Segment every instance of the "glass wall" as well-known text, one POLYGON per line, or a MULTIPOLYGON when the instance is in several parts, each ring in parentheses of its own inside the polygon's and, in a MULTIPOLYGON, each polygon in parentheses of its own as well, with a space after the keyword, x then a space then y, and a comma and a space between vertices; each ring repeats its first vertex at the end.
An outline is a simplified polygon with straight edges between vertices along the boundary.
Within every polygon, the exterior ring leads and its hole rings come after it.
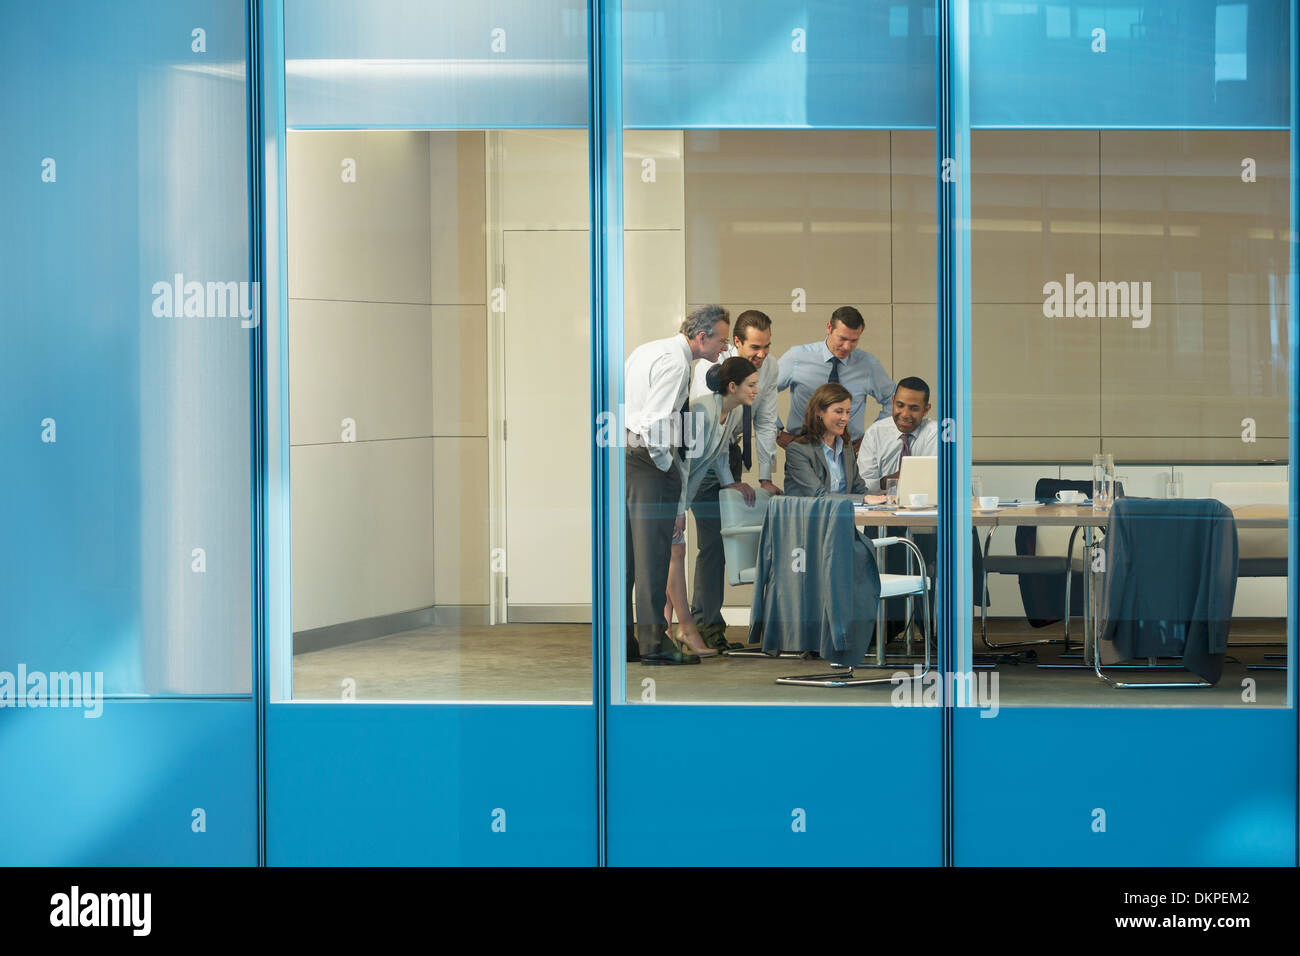
POLYGON ((591 701, 591 546, 588 222, 585 37, 582 5, 554 3, 474 12, 459 4, 432 5, 424 11, 378 9, 372 23, 404 28, 346 36, 324 30, 319 8, 291 3, 286 27, 288 96, 289 399, 293 524, 293 696, 297 699, 591 701))
POLYGON ((1247 43, 1278 4, 1220 6, 1214 18, 1173 3, 1141 12, 1070 7, 1034 12, 978 4, 973 16, 971 173, 973 478, 985 505, 974 519, 989 553, 975 583, 976 600, 987 580, 987 599, 974 624, 976 662, 997 665, 1005 704, 1072 706, 1253 706, 1286 704, 1289 339, 1287 292, 1290 163, 1285 94, 1285 50, 1270 42, 1247 43), (1180 542, 1161 560, 1166 576, 1139 585, 1214 598, 1185 623, 1208 619, 1213 662, 1196 666, 1210 687, 1153 689, 1117 697, 1081 654, 1084 638, 1103 632, 1103 659, 1140 669, 1133 681, 1195 680, 1181 666, 1192 659, 1175 599, 1164 611, 1121 608, 1125 588, 1139 587, 1133 563, 1161 543, 1126 530, 1158 525, 1166 513, 1180 542), (1071 113, 1010 93, 993 78, 1032 67, 1051 49, 1067 59, 1069 83, 1097 82, 1105 95, 1117 72, 1145 75, 1148 57, 1165 56, 1177 36, 1203 57, 1179 47, 1179 68, 1193 73, 1176 95, 1161 83, 1144 90, 1140 111, 1118 99, 1071 113), (1203 579, 1211 543, 1181 539, 1205 522, 1192 514, 1211 500, 1227 506, 1215 525, 1222 528, 1222 580, 1203 579), (1094 458, 1119 497, 1154 500, 1148 517, 1128 519, 1117 568, 1106 482, 1094 483, 1094 458), (1027 40, 1019 61, 991 60, 1015 39, 1027 40), (1162 634, 1133 644, 1123 634, 1153 629, 1162 634), (987 128, 1015 118, 1019 128, 987 128))
POLYGON ((251 355, 261 322, 259 281, 252 262, 247 5, 238 1, 0 6, 1 128, 0 248, 6 304, 0 366, 0 759, 15 771, 0 797, 0 859, 9 865, 253 865, 257 860, 252 541, 251 355), (195 809, 218 823, 206 837, 189 830, 195 809))
MULTIPOLYGON (((937 505, 935 282, 934 19, 932 3, 857 8, 839 4, 728 6, 706 12, 684 3, 623 3, 624 384, 627 590, 616 596, 634 620, 613 653, 628 663, 620 689, 628 702, 890 703, 890 674, 924 666, 924 602, 908 607, 891 601, 886 633, 892 640, 879 684, 845 694, 776 680, 826 669, 818 629, 797 624, 811 609, 782 608, 776 566, 790 563, 812 579, 832 574, 802 529, 791 542, 794 558, 759 560, 769 500, 813 499, 826 493, 788 470, 792 445, 804 464, 820 465, 819 446, 804 438, 806 409, 820 386, 843 383, 846 420, 834 423, 848 477, 832 492, 854 500, 857 526, 872 535, 915 532, 918 554, 881 552, 880 571, 903 572, 921 557, 933 563, 937 505), (920 495, 915 524, 860 506, 884 504, 889 476, 898 477, 900 432, 892 414, 896 382, 909 382, 904 420, 930 470, 902 491, 920 495), (689 399, 675 464, 665 470, 674 441, 654 439, 656 374, 665 361, 691 369, 672 412, 689 399), (668 554, 650 540, 655 521, 671 526, 681 513, 668 554), (681 500, 652 506, 643 496, 671 493, 681 500), (640 565, 654 561, 654 582, 640 565)), ((849 655, 831 654, 837 664, 859 665, 875 638, 874 600, 849 655)), ((836 596, 809 594, 862 619, 853 594, 876 584, 844 579, 836 596)), ((878 563, 863 539, 856 561, 865 575, 878 563)))
POLYGON ((3 246, 14 314, 0 358, 0 376, 14 395, 3 423, 5 521, 2 670, 82 674, 108 696, 247 695, 251 689, 249 356, 251 334, 258 322, 258 291, 250 276, 248 150, 243 6, 180 4, 161 12, 136 3, 121 11, 183 38, 166 47, 120 45, 111 34, 87 30, 69 44, 70 13, 54 13, 52 27, 37 9, 5 11, 4 48, 12 75, 28 85, 3 97, 8 221, 26 225, 3 246), (65 81, 45 82, 50 64, 70 64, 65 81))
POLYGON ((1294 518, 1295 320, 1288 293, 1293 220, 1292 87, 1287 45, 1295 5, 1259 0, 1250 3, 1036 4, 973 3, 969 9, 972 523, 985 550, 972 565, 971 645, 975 672, 999 681, 998 720, 957 712, 953 742, 956 864, 1293 865, 1295 808, 1294 630, 1289 543, 1294 518), (988 827, 1011 807, 1031 808, 1038 839, 1029 847, 987 839, 988 827))

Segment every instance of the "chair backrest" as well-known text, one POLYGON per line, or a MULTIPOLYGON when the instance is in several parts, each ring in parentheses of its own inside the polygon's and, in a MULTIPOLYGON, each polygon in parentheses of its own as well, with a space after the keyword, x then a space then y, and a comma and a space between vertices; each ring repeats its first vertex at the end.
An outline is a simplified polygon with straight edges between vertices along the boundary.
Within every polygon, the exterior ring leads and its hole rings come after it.
MULTIPOLYGON (((1274 504, 1285 505, 1288 501, 1288 482, 1213 482, 1210 488, 1210 497, 1221 501, 1230 507, 1252 504, 1274 504)), ((1287 531, 1283 529, 1256 529, 1247 528, 1238 530, 1238 549, 1240 558, 1287 558, 1287 531)))
POLYGON ((752 527, 752 532, 723 535, 724 559, 728 581, 733 585, 752 582, 757 562, 760 532, 766 516, 770 494, 762 489, 757 490, 754 505, 747 506, 740 492, 730 489, 721 489, 719 493, 720 526, 725 531, 752 527))
POLYGON ((1105 544, 1106 565, 1100 579, 1103 593, 1129 585, 1133 599, 1128 609, 1143 612, 1144 619, 1177 622, 1177 612, 1194 602, 1203 607, 1213 603, 1219 613, 1230 619, 1236 578, 1237 530, 1231 511, 1221 502, 1211 498, 1185 499, 1118 498, 1110 512, 1105 544))
POLYGON ((751 638, 757 623, 761 631, 764 650, 818 651, 824 659, 840 663, 859 663, 873 633, 880 588, 879 577, 871 550, 855 527, 853 503, 847 496, 777 496, 770 498, 760 544, 770 558, 760 568, 766 579, 757 581, 751 613, 751 638))
POLYGON ((1237 579, 1237 527, 1232 512, 1223 502, 1212 498, 1174 499, 1118 498, 1111 509, 1105 542, 1105 569, 1100 576, 1099 615, 1101 663, 1122 659, 1182 655, 1183 666, 1212 684, 1220 678, 1231 623, 1237 579))

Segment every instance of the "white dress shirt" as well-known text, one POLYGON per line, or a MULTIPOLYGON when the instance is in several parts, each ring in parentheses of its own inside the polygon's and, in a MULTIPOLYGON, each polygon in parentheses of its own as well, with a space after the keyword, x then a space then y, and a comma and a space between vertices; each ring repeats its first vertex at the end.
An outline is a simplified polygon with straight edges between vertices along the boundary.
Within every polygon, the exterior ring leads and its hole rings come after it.
POLYGON ((711 392, 704 396, 692 397, 686 435, 687 456, 684 465, 686 479, 683 483, 683 493, 678 509, 679 514, 683 513, 696 496, 707 474, 712 470, 718 477, 719 483, 724 486, 731 484, 729 468, 729 447, 743 427, 743 406, 737 404, 724 421, 719 421, 723 404, 723 396, 711 392))
POLYGON ((684 335, 680 334, 643 344, 631 353, 625 363, 624 396, 625 428, 644 442, 651 458, 661 471, 667 472, 674 464, 673 450, 681 438, 680 420, 676 416, 687 398, 692 357, 690 344, 684 335))
MULTIPOLYGON (((866 431, 857 457, 858 471, 865 482, 869 492, 880 492, 882 476, 898 471, 903 444, 902 434, 891 417, 876 421, 866 431)), ((925 417, 910 435, 909 455, 937 455, 938 423, 925 417)))
MULTIPOLYGON (((781 427, 777 409, 779 393, 777 386, 779 375, 778 362, 769 354, 762 367, 758 369, 758 394, 753 406, 752 421, 752 440, 760 481, 770 481, 778 448, 776 437, 781 427)), ((696 396, 706 396, 711 394, 705 381, 706 372, 714 364, 702 359, 695 363, 691 392, 693 403, 696 396)), ((736 355, 734 344, 729 346, 720 353, 718 363, 736 355)), ((734 482, 724 481, 722 477, 731 477, 729 468, 725 476, 720 472, 720 482, 723 486, 734 482)), ((740 480, 740 475, 733 480, 740 480)))

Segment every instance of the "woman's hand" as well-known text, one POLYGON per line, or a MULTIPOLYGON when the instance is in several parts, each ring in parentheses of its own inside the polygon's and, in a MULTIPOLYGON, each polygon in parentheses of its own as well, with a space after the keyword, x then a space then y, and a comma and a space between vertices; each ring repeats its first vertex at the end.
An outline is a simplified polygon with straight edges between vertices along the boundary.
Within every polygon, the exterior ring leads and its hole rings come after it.
POLYGON ((749 485, 743 482, 737 482, 725 487, 728 489, 738 491, 744 499, 746 506, 752 506, 756 499, 756 490, 749 485))
POLYGON ((874 495, 868 494, 864 496, 864 503, 868 505, 877 505, 885 503, 887 500, 887 496, 882 494, 874 495))

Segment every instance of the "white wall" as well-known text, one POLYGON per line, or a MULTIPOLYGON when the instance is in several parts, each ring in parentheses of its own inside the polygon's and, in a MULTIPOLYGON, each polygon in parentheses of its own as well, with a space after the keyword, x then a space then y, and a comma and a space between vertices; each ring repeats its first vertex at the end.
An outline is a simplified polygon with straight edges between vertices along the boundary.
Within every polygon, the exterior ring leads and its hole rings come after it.
POLYGON ((483 133, 364 132, 295 132, 288 138, 290 442, 293 524, 293 626, 295 631, 441 604, 483 605, 487 602, 486 493, 486 308, 483 133), (355 162, 355 182, 343 181, 343 160, 355 162), (344 440, 343 419, 355 421, 355 441, 344 440))

